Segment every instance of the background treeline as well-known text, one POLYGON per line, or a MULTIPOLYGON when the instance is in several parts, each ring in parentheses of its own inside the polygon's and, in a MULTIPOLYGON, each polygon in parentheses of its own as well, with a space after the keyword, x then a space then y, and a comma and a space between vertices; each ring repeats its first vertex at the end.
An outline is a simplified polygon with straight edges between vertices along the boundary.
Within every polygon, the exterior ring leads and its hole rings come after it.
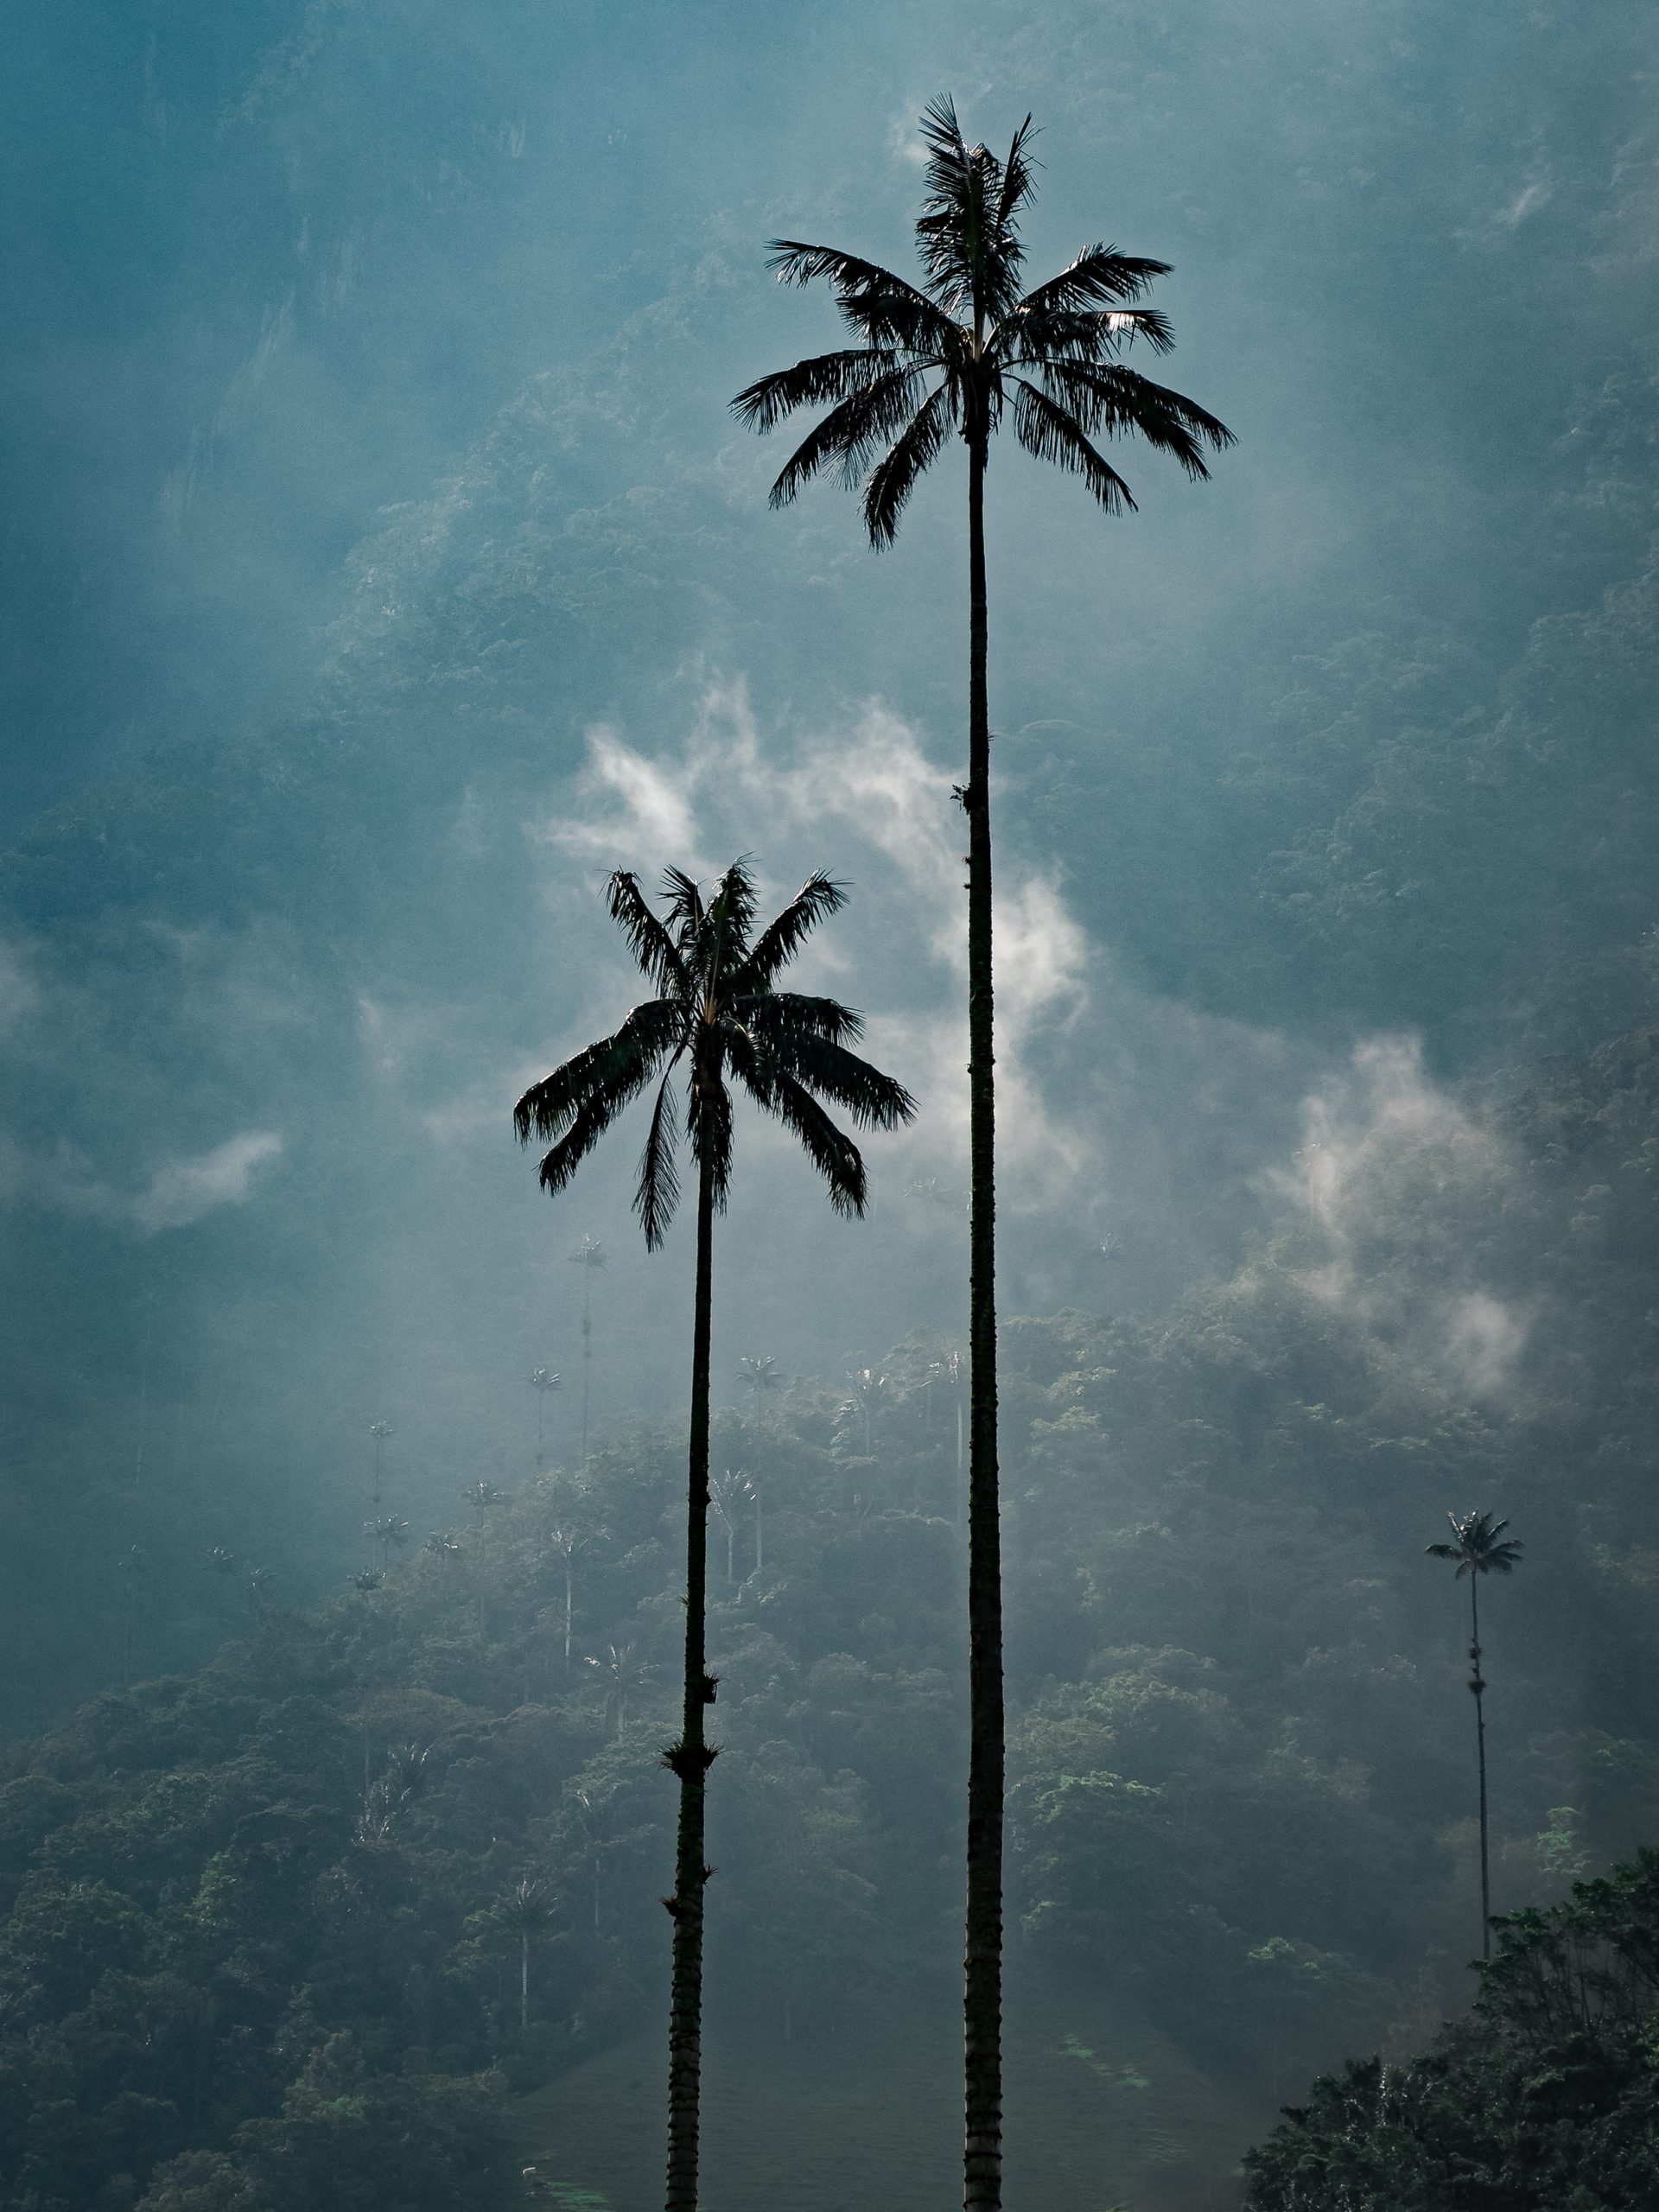
MULTIPOLYGON (((1369 1190, 1353 1167, 1339 1233, 1364 1296, 1344 1289, 1330 1226, 1302 1209, 1242 1273, 1154 1319, 1016 1320, 1005 1332, 1014 1971, 1027 1993, 1084 1978, 1176 2039, 1200 2063, 1282 2098, 1349 2050, 1409 2054, 1464 2002, 1478 1930, 1461 1592, 1421 1554, 1451 1507, 1507 1514, 1527 1542, 1526 1566, 1485 1611, 1498 1908, 1547 1898, 1659 1834, 1659 1743, 1651 1713, 1659 1170, 1659 1032, 1630 1033, 1506 1105, 1406 1132, 1369 1190), (1492 1311, 1529 1316, 1526 1347, 1478 1389, 1435 1386, 1416 1283, 1452 1280, 1461 1251, 1492 1311)), ((11 1750, 0 1807, 0 2192, 29 2211, 479 2204, 508 2185, 492 2107, 655 2017, 664 1957, 673 1785, 658 1762, 671 1730, 681 1604, 675 1528, 683 1440, 675 1422, 608 1433, 582 1471, 549 1471, 514 1490, 458 1470, 452 1528, 407 1529, 389 1479, 382 1537, 339 1563, 342 1595, 308 1612, 285 1609, 255 1544, 216 1573, 181 1498, 134 1574, 89 1557, 80 1634, 117 1668, 130 1605, 137 1674, 168 1583, 199 1590, 223 1648, 202 1671, 105 1693, 11 1750)), ((963 1679, 959 1382, 945 1344, 913 1338, 868 1373, 752 1389, 716 1416, 710 1657, 721 1679, 711 1833, 711 2012, 806 2039, 951 1980, 957 1950, 963 1679)))

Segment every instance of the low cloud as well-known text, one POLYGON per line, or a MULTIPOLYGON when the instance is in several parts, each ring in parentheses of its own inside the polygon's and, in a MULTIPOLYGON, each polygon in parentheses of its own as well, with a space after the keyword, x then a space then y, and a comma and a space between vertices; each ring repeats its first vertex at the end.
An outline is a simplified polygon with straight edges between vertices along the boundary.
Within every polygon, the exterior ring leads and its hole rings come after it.
POLYGON ((275 1131, 247 1131, 203 1154, 165 1161, 152 1172, 147 1187, 138 1193, 124 1192, 110 1183, 84 1153, 65 1145, 47 1154, 30 1154, 10 1138, 0 1135, 0 1198, 76 1217, 133 1226, 146 1235, 190 1225, 225 1207, 244 1205, 252 1197, 262 1170, 282 1154, 285 1141, 275 1131))
POLYGON ((242 1205, 251 1198, 257 1172, 282 1154, 284 1139, 274 1131, 249 1131, 238 1135, 206 1154, 167 1163, 154 1173, 148 1190, 133 1204, 130 1214, 138 1226, 148 1232, 190 1225, 222 1207, 242 1205))
POLYGON ((1518 1157, 1501 1135, 1427 1076, 1419 1038, 1386 1035, 1357 1047, 1347 1072, 1334 1077, 1304 1102, 1304 1143, 1292 1167, 1268 1179, 1302 1224, 1293 1254, 1293 1273, 1314 1296, 1474 1398, 1499 1397, 1513 1389, 1533 1318, 1528 1302, 1502 1296, 1484 1276, 1493 1241, 1522 1192, 1523 1172, 1518 1157))

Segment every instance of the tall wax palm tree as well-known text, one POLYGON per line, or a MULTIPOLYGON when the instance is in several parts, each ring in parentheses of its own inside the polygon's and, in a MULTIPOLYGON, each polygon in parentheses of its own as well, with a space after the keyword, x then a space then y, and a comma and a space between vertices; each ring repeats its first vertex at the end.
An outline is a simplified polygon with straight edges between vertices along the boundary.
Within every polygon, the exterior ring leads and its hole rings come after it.
POLYGON ((754 1516, 754 1572, 757 1576, 762 1572, 764 1565, 763 1540, 763 1519, 764 1488, 759 1478, 752 1473, 745 1473, 741 1478, 741 1491, 746 1502, 753 1506, 754 1516))
POLYGON ((658 1670, 652 1665, 636 1658, 633 1643, 626 1641, 620 1644, 607 1644, 606 1658, 588 1654, 583 1663, 595 1669, 604 1683, 607 1716, 613 1722, 617 1736, 620 1738, 626 1727, 630 1700, 652 1682, 658 1670))
POLYGON ((1483 1959, 1490 1959, 1491 1931, 1487 1789, 1484 1723, 1484 1694, 1486 1684, 1482 1675, 1477 1589, 1480 1577, 1490 1573, 1508 1575, 1519 1562, 1523 1545, 1516 1540, 1502 1540, 1508 1521, 1495 1521, 1490 1514, 1471 1512, 1462 1516, 1448 1514, 1454 1541, 1427 1546, 1427 1555, 1456 1563, 1455 1580, 1468 1574, 1471 1582, 1471 1632, 1469 1653, 1472 1669, 1469 1687, 1476 1700, 1483 1959))
POLYGON ((364 1532, 379 1549, 382 1572, 389 1568, 390 1553, 392 1548, 403 1549, 409 1538, 409 1524, 406 1519, 395 1515, 386 1515, 364 1524, 364 1532))
POLYGON ((832 1205, 844 1215, 861 1215, 868 1198, 864 1164, 857 1147, 825 1110, 826 1099, 861 1126, 892 1129, 915 1111, 904 1087, 851 1052, 861 1018, 834 1001, 779 990, 777 979, 813 930, 843 904, 841 888, 818 873, 771 923, 757 930, 755 887, 747 862, 734 861, 707 899, 690 877, 671 870, 665 880, 666 917, 659 917, 630 872, 610 878, 609 908, 656 995, 633 1008, 618 1031, 581 1052, 523 1096, 514 1116, 519 1139, 550 1142, 539 1172, 542 1187, 556 1196, 626 1106, 650 1089, 656 1090, 634 1200, 649 1249, 662 1243, 681 1191, 677 1157, 682 1109, 674 1078, 683 1071, 685 1128, 696 1174, 696 1250, 687 1515, 687 1596, 682 1732, 664 1757, 681 1789, 673 1896, 667 1903, 673 1922, 667 2205, 670 2212, 693 2212, 696 2203, 706 1777, 715 1751, 705 1743, 704 1713, 716 1692, 705 1662, 713 1224, 728 1194, 734 1156, 733 1081, 797 1138, 827 1182, 832 1205))
MULTIPOLYGON (((743 1356, 739 1363, 744 1383, 750 1392, 754 1452, 758 1457, 762 1433, 766 1422, 768 1402, 783 1380, 773 1355, 743 1356)), ((763 1566, 763 1493, 760 1473, 757 1471, 744 1476, 744 1494, 753 1508, 755 1519, 755 1572, 758 1575, 763 1566)))
POLYGON ((499 1896, 494 1909, 497 1918, 518 1942, 520 1956, 520 2031, 527 2031, 530 1985, 530 1955, 532 1941, 546 1932, 554 1919, 554 1900, 545 1883, 525 1877, 499 1896))
POLYGON ((729 1587, 734 1581, 734 1547, 740 1507, 748 1503, 750 1495, 747 1471, 728 1469, 710 1481, 711 1505, 726 1539, 726 1582, 729 1587))
POLYGON ((369 1424, 368 1432, 373 1444, 373 1477, 372 1503, 378 1513, 382 1494, 385 1446, 395 1434, 393 1425, 388 1421, 379 1420, 369 1424))
POLYGON ((217 1611, 221 1626, 226 1618, 226 1599, 228 1578, 237 1571, 238 1562, 235 1554, 224 1547, 214 1546, 206 1554, 205 1563, 209 1572, 213 1573, 219 1586, 217 1611))
POLYGON ((122 1579, 123 1610, 121 1685, 124 1692, 130 1687, 132 1669, 135 1614, 150 1569, 149 1554, 136 1542, 116 1562, 116 1570, 122 1579))
POLYGON ((1025 450, 1079 477, 1108 515, 1134 509, 1128 485, 1101 450, 1101 442, 1136 434, 1198 479, 1206 475, 1204 455, 1232 442, 1226 427, 1193 402, 1129 369, 1122 357, 1137 340, 1156 354, 1173 343, 1166 318, 1141 302, 1166 264, 1091 245, 1052 279, 1023 291, 1020 216, 1033 189, 1030 118, 1015 133, 1005 160, 964 140, 950 99, 938 100, 923 116, 926 196, 917 225, 921 284, 841 250, 791 240, 773 241, 772 264, 781 283, 828 282, 855 343, 758 380, 732 403, 741 419, 764 433, 802 408, 827 410, 779 473, 770 495, 779 507, 827 468, 863 494, 863 521, 875 549, 892 543, 914 485, 958 435, 967 449, 969 550, 969 722, 967 781, 957 791, 968 821, 970 1214, 970 1754, 965 1983, 965 2202, 982 2211, 1001 2202, 1001 1953, 1004 1756, 995 1377, 992 896, 984 481, 991 440, 1007 418, 1025 450))
POLYGON ((531 1372, 528 1380, 537 1393, 537 1425, 536 1466, 538 1474, 544 1465, 543 1446, 544 1410, 547 1394, 562 1387, 562 1376, 539 1364, 531 1372))
POLYGON ((586 1471, 588 1463, 590 1408, 592 1343, 592 1288, 594 1272, 607 1265, 607 1256, 602 1242, 585 1234, 577 1249, 569 1255, 569 1262, 583 1270, 583 1311, 581 1326, 582 1340, 582 1395, 581 1470, 586 1471))
POLYGON ((583 1526, 568 1516, 565 1520, 548 1531, 548 1548, 561 1561, 564 1580, 564 1599, 563 1628, 564 1671, 568 1676, 570 1669, 575 1563, 580 1554, 606 1534, 602 1529, 583 1526))
POLYGON ((486 1480, 481 1479, 467 1486, 461 1495, 464 1500, 474 1510, 474 1528, 482 1528, 486 1512, 505 1501, 505 1493, 499 1487, 486 1480))

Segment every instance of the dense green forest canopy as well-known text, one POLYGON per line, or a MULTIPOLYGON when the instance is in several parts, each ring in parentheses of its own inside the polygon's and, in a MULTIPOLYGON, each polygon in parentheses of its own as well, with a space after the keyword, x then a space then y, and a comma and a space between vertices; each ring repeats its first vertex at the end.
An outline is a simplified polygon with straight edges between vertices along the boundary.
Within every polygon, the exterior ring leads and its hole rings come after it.
MULTIPOLYGON (((1016 1320, 1007 1335, 1015 1975, 1027 1986, 1110 1987, 1205 2068, 1281 2101, 1353 2050, 1406 2058, 1466 2005, 1478 1931, 1461 1596, 1421 1551, 1451 1504, 1484 1500, 1526 1533, 1527 1565, 1484 1611, 1499 1909, 1548 1899, 1659 1834, 1651 1479, 1659 1033, 1637 1032, 1555 1073, 1525 1096, 1401 1140, 1446 1200, 1431 1225, 1380 1206, 1367 1224, 1369 1304, 1357 1314, 1332 1289, 1329 1244, 1300 1215, 1236 1277, 1153 1319, 1016 1320), (1498 1391, 1427 1382, 1404 1288, 1423 1235, 1478 1246, 1487 1298, 1533 1298, 1541 1320, 1498 1391)), ((673 1789, 658 1760, 671 1728, 680 1598, 674 1529, 683 1441, 672 1421, 611 1429, 583 1472, 550 1471, 513 1489, 457 1475, 451 1527, 379 1545, 340 1597, 307 1612, 195 1563, 188 1511, 164 1535, 223 1605, 219 1655, 202 1671, 107 1691, 11 1749, 0 1801, 0 2159, 8 2196, 32 2208, 448 2204, 509 2186, 494 2131, 509 2100, 652 2018, 661 1981, 673 1789), (377 2161, 389 2129, 409 2152, 408 2177, 377 2161)), ((710 1643, 725 1752, 711 1808, 711 2034, 740 2014, 806 2040, 949 1978, 957 1908, 963 1662, 959 1402, 946 1344, 913 1338, 868 1374, 731 1392, 715 1422, 710 1643)), ((153 1629, 139 1592, 136 1672, 153 1629)), ((100 1624, 112 1674, 120 1620, 100 1624)))

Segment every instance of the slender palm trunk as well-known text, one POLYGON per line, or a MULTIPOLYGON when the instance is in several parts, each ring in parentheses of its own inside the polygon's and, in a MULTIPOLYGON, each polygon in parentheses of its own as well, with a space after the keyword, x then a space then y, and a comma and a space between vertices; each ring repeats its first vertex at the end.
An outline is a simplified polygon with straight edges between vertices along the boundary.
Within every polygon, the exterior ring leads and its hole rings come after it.
POLYGON ((588 1465, 591 1370, 591 1294, 592 1266, 584 1262, 584 1310, 582 1325, 583 1371, 581 1459, 581 1467, 585 1471, 588 1465))
POLYGON ((1475 1696, 1477 1725, 1482 1932, 1482 1960, 1491 1959, 1491 1921, 1487 1789, 1484 1723, 1484 1679, 1481 1672, 1478 1604, 1478 1573, 1471 1572, 1471 1640, 1470 1649, 1472 1670, 1470 1686, 1475 1696))
POLYGON ((970 1762, 969 1783, 964 2015, 965 2103, 964 2177, 966 2212, 1000 2212, 1001 2192, 1001 1980, 1004 1758, 995 1287, 995 1151, 991 859, 987 645, 988 626, 983 512, 987 432, 982 420, 969 425, 970 632, 970 741, 969 780, 963 797, 969 823, 969 986, 971 1192, 969 1607, 970 1648, 970 1762))
POLYGON ((682 1736, 665 1758, 681 1784, 674 1896, 666 1901, 674 1923, 671 2005, 667 2212, 696 2212, 698 2184, 702 1968, 704 1916, 706 1776, 715 1755, 704 1740, 704 1708, 714 1701, 715 1685, 706 1671, 705 1643, 712 1286, 711 1249, 715 1198, 711 1162, 705 1157, 699 1169, 695 1328, 688 1487, 686 1620, 682 1736))
POLYGON ((148 1388, 154 1320, 154 1289, 149 1294, 141 1372, 134 1478, 135 1487, 142 1484, 146 1436, 148 1388))

